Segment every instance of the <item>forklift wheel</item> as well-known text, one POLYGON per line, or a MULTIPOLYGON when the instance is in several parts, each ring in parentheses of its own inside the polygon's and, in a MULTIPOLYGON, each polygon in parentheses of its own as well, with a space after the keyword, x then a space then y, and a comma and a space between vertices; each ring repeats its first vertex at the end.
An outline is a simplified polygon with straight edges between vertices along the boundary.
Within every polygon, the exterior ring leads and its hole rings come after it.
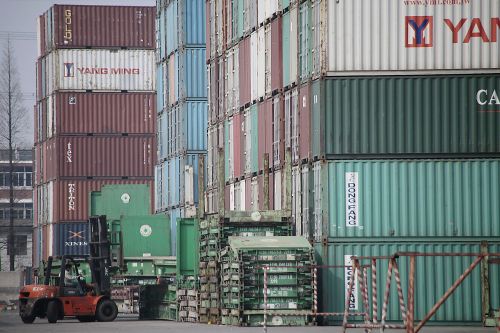
POLYGON ((28 315, 26 316, 21 316, 21 318, 23 322, 23 323, 28 324, 32 324, 34 321, 36 317, 34 316, 36 315, 28 315))
POLYGON ((59 316, 59 303, 55 300, 51 300, 47 305, 47 318, 49 323, 56 323, 59 316))
POLYGON ((108 322, 113 321, 116 317, 118 313, 118 309, 114 301, 113 301, 109 299, 104 299, 99 302, 99 303, 96 310, 96 317, 98 321, 103 322, 108 322))
POLYGON ((79 320, 81 322, 94 322, 96 320, 95 316, 76 316, 77 320, 79 320))

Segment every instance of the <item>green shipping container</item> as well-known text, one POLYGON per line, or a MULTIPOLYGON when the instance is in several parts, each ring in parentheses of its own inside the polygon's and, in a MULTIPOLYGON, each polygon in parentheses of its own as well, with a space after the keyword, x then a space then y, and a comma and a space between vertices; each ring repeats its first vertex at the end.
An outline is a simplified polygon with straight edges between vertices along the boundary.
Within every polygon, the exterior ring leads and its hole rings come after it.
POLYGON ((119 226, 121 230, 123 257, 140 257, 163 256, 171 256, 170 231, 171 230, 169 218, 165 215, 152 215, 150 216, 125 216, 121 218, 119 226))
POLYGON ((177 259, 177 278, 179 282, 183 276, 198 276, 199 266, 199 220, 194 218, 179 218, 177 221, 177 240, 176 245, 177 253, 176 251, 177 259))
POLYGON ((315 222, 323 224, 315 229, 322 229, 322 237, 316 237, 316 241, 329 237, 337 238, 342 237, 437 237, 500 237, 500 159, 471 159, 469 160, 366 160, 317 162, 313 163, 315 205, 314 210, 315 222))
MULTIPOLYGON (((479 240, 460 241, 460 243, 446 242, 433 242, 413 240, 405 241, 395 238, 391 238, 374 243, 361 240, 345 243, 341 242, 315 245, 316 251, 322 265, 342 265, 349 264, 348 260, 351 255, 364 256, 371 256, 378 255, 382 256, 391 255, 397 252, 457 252, 479 253, 481 249, 479 240)), ((418 257, 416 261, 415 290, 415 319, 420 321, 446 291, 475 259, 471 257, 418 257)), ((478 265, 474 270, 448 299, 430 320, 435 323, 475 323, 479 325, 482 319, 482 306, 480 269, 478 265)), ((321 312, 343 312, 345 307, 345 294, 346 286, 351 270, 344 268, 324 268, 318 270, 318 275, 322 288, 319 292, 321 312)), ((377 271, 378 309, 378 318, 381 318, 385 281, 387 276, 388 260, 378 262, 377 271)), ((388 307, 388 321, 402 321, 399 309, 399 302, 393 277, 391 292, 388 307)), ((407 292, 409 257, 400 257, 398 261, 404 297, 407 303, 407 292)), ((500 294, 500 286, 497 282, 500 278, 500 265, 490 265, 489 277, 492 296, 500 294)), ((352 310, 362 310, 363 304, 359 287, 351 304, 352 310)), ((489 252, 500 252, 500 242, 489 243, 489 252)), ((492 308, 500 308, 500 301, 497 297, 491 297, 492 308)), ((331 317, 327 319, 327 324, 337 324, 343 319, 331 317)), ((371 287, 371 277, 367 283, 371 287)), ((370 291, 370 304, 372 295, 370 291)))
POLYGON ((498 154, 500 150, 500 101, 498 95, 500 91, 500 74, 483 74, 483 75, 391 77, 326 78, 313 83, 313 95, 311 99, 312 125, 311 132, 317 137, 312 140, 312 156, 336 158, 343 155, 384 154, 388 155, 421 154, 498 154))
POLYGON ((108 221, 119 220, 121 216, 138 216, 151 214, 151 203, 150 198, 151 194, 149 186, 144 184, 136 184, 134 185, 108 185, 102 186, 101 191, 95 191, 90 193, 90 216, 97 215, 106 215, 108 221))

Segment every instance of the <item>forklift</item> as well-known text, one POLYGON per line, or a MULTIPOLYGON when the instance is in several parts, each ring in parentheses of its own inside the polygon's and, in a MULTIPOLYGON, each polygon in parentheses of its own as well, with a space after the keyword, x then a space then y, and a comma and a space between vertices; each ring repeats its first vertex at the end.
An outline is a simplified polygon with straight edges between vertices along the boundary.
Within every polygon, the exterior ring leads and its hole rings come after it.
POLYGON ((28 285, 21 288, 19 298, 19 310, 22 321, 27 324, 32 324, 37 317, 42 318, 46 317, 49 323, 54 323, 68 316, 73 316, 82 322, 90 322, 95 321, 106 322, 113 321, 119 312, 117 306, 111 298, 111 292, 109 271, 110 263, 110 244, 107 229, 106 216, 99 216, 89 218, 90 238, 90 256, 78 256, 66 255, 58 257, 49 257, 45 271, 43 284, 28 285), (92 282, 88 285, 78 270, 78 266, 81 261, 88 261, 91 272, 92 282), (61 261, 57 270, 53 265, 56 260, 61 261))

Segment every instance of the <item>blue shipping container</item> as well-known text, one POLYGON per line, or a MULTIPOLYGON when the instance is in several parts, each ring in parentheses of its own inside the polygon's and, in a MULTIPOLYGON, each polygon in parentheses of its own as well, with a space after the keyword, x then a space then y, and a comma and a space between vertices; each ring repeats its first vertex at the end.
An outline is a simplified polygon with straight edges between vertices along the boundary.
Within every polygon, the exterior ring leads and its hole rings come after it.
POLYGON ((53 246, 53 255, 89 255, 89 238, 90 236, 87 222, 73 222, 71 223, 59 223, 53 225, 54 235, 55 240, 53 246))
POLYGON ((168 158, 188 153, 201 152, 205 152, 207 148, 207 129, 208 105, 206 101, 188 101, 177 105, 172 108, 164 110, 158 117, 158 159, 161 161, 168 158))
POLYGON ((169 2, 166 6, 162 3, 159 4, 157 22, 157 38, 160 51, 160 59, 163 60, 174 51, 187 47, 196 47, 205 49, 206 33, 206 25, 205 0, 176 0, 169 2))
POLYGON ((171 252, 174 257, 176 254, 176 245, 177 229, 176 231, 177 223, 177 219, 185 217, 184 216, 184 209, 182 208, 175 208, 177 209, 173 209, 166 212, 166 215, 170 217, 171 225, 171 252))

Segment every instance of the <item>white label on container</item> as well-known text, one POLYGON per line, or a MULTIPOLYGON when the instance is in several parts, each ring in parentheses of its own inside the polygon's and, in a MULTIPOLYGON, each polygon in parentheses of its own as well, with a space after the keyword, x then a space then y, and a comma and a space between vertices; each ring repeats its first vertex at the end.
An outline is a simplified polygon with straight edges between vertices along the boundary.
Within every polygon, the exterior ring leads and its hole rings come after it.
POLYGON ((350 284, 351 281, 354 277, 354 283, 353 290, 349 304, 349 310, 358 310, 358 281, 357 276, 353 276, 354 271, 352 265, 351 255, 344 255, 344 259, 345 269, 345 298, 347 298, 350 284))
POLYGON ((345 198, 346 223, 346 227, 356 227, 360 226, 358 213, 359 199, 358 176, 358 172, 345 172, 345 198))
POLYGON ((75 209, 76 203, 76 199, 75 195, 76 191, 76 185, 71 183, 69 184, 68 185, 68 210, 70 211, 74 211, 75 209))
POLYGON ((68 142, 67 147, 66 157, 66 161, 69 163, 72 163, 72 146, 70 142, 68 142))

